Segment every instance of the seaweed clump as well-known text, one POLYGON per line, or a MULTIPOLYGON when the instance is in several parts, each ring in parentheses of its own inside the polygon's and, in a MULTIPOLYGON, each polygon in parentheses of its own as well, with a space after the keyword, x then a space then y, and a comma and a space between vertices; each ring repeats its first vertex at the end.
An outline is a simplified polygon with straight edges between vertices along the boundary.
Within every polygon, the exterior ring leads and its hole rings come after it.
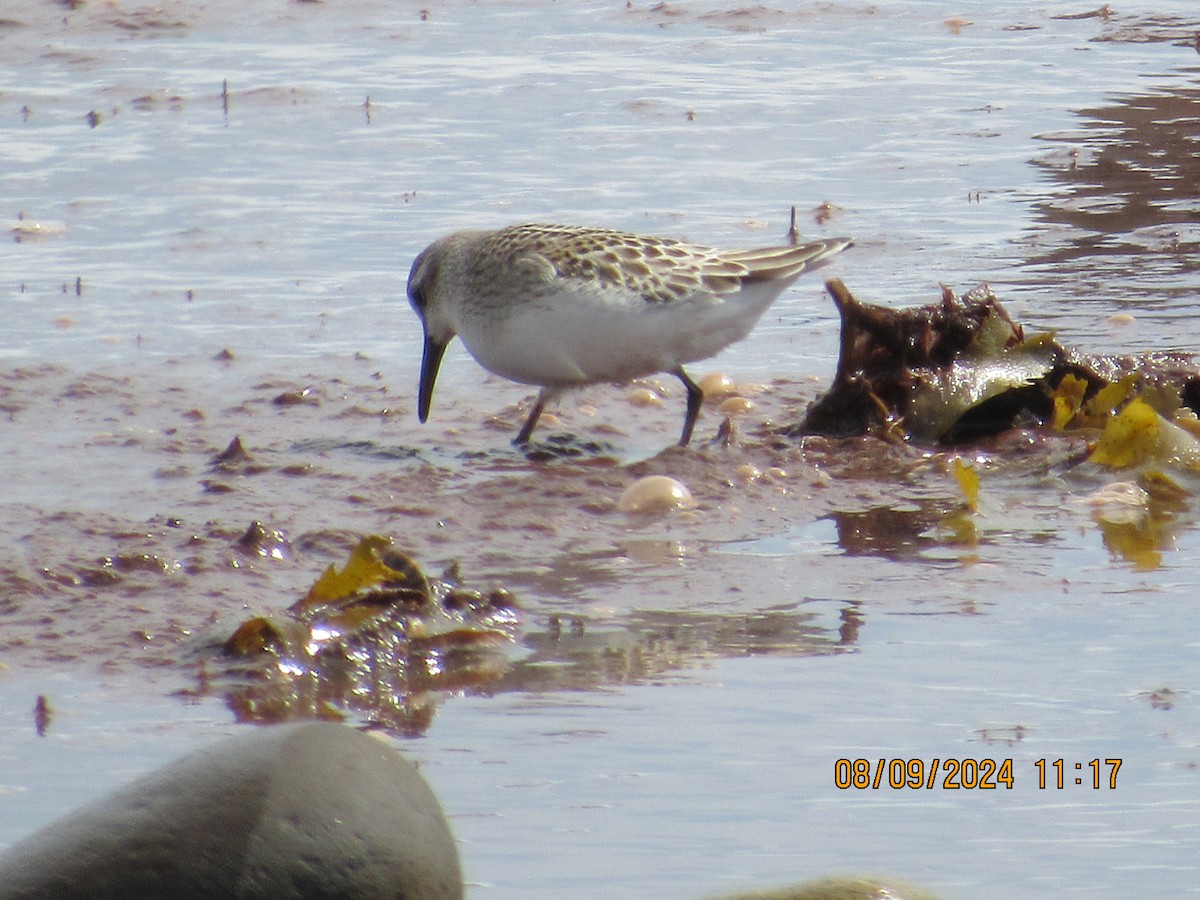
POLYGON ((506 647, 513 642, 520 619, 514 598, 503 588, 486 593, 461 587, 453 568, 439 578, 427 576, 414 561, 381 536, 362 538, 340 570, 332 565, 284 615, 256 616, 242 623, 221 645, 222 666, 234 682, 226 696, 240 719, 273 722, 297 718, 341 718, 346 707, 364 714, 371 723, 402 734, 422 733, 433 718, 438 693, 478 689, 499 678, 508 666, 506 647))
POLYGON ((1088 355, 1062 347, 1048 332, 1027 336, 988 287, 977 288, 959 297, 945 286, 939 303, 899 310, 858 301, 839 279, 825 284, 841 316, 840 355, 832 388, 810 406, 800 423, 783 431, 791 437, 813 434, 841 437, 868 434, 949 446, 993 436, 1015 427, 1107 427, 1113 418, 1136 400, 1146 404, 1167 421, 1190 427, 1200 406, 1200 372, 1189 353, 1158 353, 1133 356, 1088 355))

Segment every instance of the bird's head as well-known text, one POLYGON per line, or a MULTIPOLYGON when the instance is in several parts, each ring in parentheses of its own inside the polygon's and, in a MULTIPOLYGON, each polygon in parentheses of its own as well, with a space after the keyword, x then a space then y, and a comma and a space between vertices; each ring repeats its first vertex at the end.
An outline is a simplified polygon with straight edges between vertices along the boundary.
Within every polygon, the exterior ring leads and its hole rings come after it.
POLYGON ((442 358, 449 343, 457 334, 450 320, 443 269, 448 248, 444 239, 432 244, 417 256, 410 271, 407 288, 410 303, 422 324, 424 339, 418 389, 418 413, 420 422, 425 423, 430 412, 433 389, 442 358))

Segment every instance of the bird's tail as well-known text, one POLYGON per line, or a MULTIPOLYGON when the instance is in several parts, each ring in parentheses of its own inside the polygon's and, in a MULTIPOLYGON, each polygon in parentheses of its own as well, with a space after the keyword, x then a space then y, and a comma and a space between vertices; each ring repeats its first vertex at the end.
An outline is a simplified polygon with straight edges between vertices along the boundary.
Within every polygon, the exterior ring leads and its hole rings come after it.
POLYGON ((833 256, 852 246, 853 242, 850 238, 833 238, 824 240, 781 246, 729 251, 722 254, 725 259, 745 265, 750 272, 743 282, 787 280, 795 279, 805 272, 817 268, 833 256))

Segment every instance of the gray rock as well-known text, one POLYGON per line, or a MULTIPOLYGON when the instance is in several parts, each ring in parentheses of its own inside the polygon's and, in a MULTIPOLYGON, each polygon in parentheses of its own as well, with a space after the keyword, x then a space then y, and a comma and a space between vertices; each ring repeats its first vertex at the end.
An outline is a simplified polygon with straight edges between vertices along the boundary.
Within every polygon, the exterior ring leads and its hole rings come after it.
POLYGON ((327 722, 254 729, 181 759, 46 827, 0 856, 0 900, 15 898, 207 898, 462 898, 463 890, 457 848, 437 799, 414 766, 387 745, 347 727, 327 722))
POLYGON ((822 879, 787 888, 726 895, 715 900, 938 900, 933 895, 918 887, 907 885, 891 880, 883 880, 867 877, 846 877, 822 879))

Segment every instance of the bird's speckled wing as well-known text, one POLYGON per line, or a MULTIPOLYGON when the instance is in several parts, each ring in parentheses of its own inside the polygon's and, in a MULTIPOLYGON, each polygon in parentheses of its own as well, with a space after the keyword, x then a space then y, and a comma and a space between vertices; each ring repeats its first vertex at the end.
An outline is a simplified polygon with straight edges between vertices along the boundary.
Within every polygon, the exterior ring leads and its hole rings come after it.
POLYGON ((612 230, 581 227, 528 224, 501 229, 491 236, 496 254, 517 263, 521 258, 539 257, 551 266, 556 277, 594 281, 628 290, 653 303, 671 303, 702 291, 720 295, 737 291, 745 280, 753 275, 753 267, 737 259, 734 255, 669 239, 645 236, 612 230))

